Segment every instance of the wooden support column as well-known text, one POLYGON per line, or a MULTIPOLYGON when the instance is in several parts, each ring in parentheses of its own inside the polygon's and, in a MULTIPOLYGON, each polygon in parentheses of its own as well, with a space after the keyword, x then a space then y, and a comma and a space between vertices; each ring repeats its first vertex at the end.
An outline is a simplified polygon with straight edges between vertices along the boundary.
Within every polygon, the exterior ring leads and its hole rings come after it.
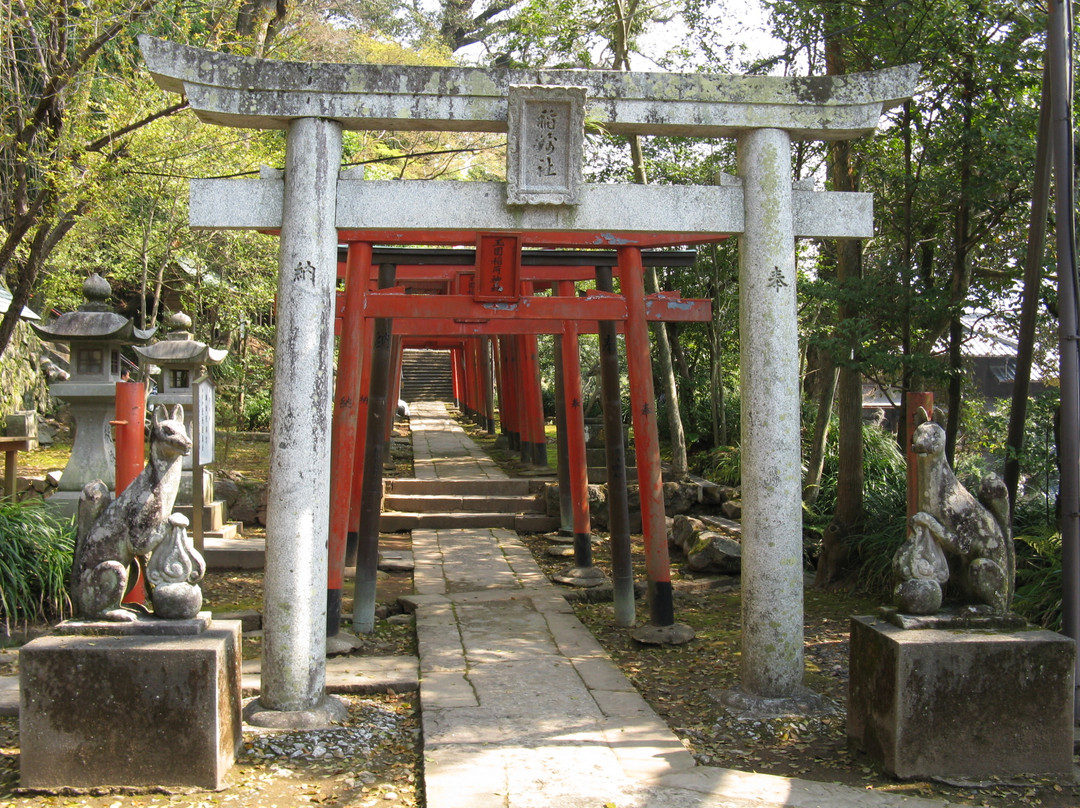
POLYGON ((494 398, 492 364, 492 352, 491 337, 481 337, 481 379, 483 391, 483 408, 485 420, 484 427, 486 432, 490 435, 495 435, 494 398))
POLYGON ((463 387, 462 372, 460 366, 460 359, 461 347, 457 346, 450 349, 450 357, 452 373, 452 378, 454 405, 459 411, 462 410, 462 391, 463 387))
POLYGON ((363 324, 362 307, 366 284, 370 273, 371 245, 367 243, 351 243, 348 248, 345 275, 345 307, 338 353, 338 368, 334 402, 331 486, 332 491, 328 567, 327 636, 332 637, 340 631, 346 549, 352 494, 352 484, 357 438, 357 414, 359 406, 363 324))
MULTIPOLYGON (((364 450, 364 473, 358 534, 358 550, 354 586, 353 629, 358 633, 369 634, 374 631, 379 529, 382 494, 382 466, 385 455, 385 420, 391 414, 387 397, 391 361, 392 319, 379 317, 375 322, 368 401, 366 440, 364 450)), ((396 269, 395 264, 381 264, 379 268, 379 288, 393 287, 396 269)))
POLYGON ((371 359, 374 337, 374 319, 363 318, 363 336, 361 346, 361 359, 357 405, 357 445, 354 449, 354 456, 350 502, 349 528, 346 537, 346 567, 356 567, 358 535, 363 487, 364 453, 362 447, 365 442, 366 429, 368 414, 368 392, 370 385, 371 359))
MULTIPOLYGON (((600 321, 598 325, 601 386, 607 478, 608 518, 609 537, 612 560, 613 602, 616 626, 633 627, 636 621, 636 611, 629 523, 628 486, 625 452, 625 437, 623 429, 617 330, 614 321, 600 321)), ((613 292, 612 271, 609 266, 596 266, 597 290, 613 292)))
MULTIPOLYGON (((555 363, 562 368, 563 382, 562 394, 565 411, 565 422, 574 547, 574 565, 562 571, 554 578, 559 582, 583 586, 596 586, 607 577, 593 562, 588 492, 588 471, 582 399, 579 340, 576 323, 565 320, 555 363)), ((556 293, 564 297, 574 297, 575 289, 573 281, 558 281, 556 293)))
MULTIPOLYGON (((560 527, 557 534, 564 537, 572 537, 574 533, 573 507, 570 477, 570 464, 568 453, 566 406, 564 369, 560 358, 555 364, 556 412, 555 416, 556 422, 557 474, 560 511, 560 527)), ((557 358, 562 356, 562 335, 556 334, 554 338, 554 350, 557 358)))
POLYGON ((664 510, 661 462, 644 295, 643 272, 640 247, 619 247, 618 260, 622 292, 626 301, 627 315, 625 333, 631 404, 649 590, 650 624, 634 635, 645 641, 670 643, 687 641, 693 637, 693 629, 675 623, 664 510))
POLYGON ((527 398, 526 402, 529 434, 528 450, 523 439, 523 460, 531 465, 547 466, 546 441, 539 363, 537 335, 527 334, 521 338, 524 345, 525 372, 522 379, 524 391, 527 398))

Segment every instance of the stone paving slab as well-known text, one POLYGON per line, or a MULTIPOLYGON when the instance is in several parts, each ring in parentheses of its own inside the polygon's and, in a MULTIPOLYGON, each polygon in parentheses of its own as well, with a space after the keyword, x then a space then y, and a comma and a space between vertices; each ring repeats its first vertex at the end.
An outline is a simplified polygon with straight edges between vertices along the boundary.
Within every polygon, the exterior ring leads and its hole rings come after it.
MULTIPOLYGON (((360 657, 337 656, 326 658, 326 689, 329 693, 352 694, 386 693, 389 689, 399 693, 419 690, 418 658, 410 656, 360 657)), ((242 688, 245 697, 259 694, 260 687, 260 660, 245 660, 242 666, 242 688)))

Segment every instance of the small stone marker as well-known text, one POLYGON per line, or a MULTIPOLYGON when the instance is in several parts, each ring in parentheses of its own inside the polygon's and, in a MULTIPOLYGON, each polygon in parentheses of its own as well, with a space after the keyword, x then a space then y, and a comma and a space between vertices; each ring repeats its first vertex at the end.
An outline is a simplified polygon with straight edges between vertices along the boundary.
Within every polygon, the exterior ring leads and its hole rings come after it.
POLYGON ((509 89, 508 107, 507 198, 508 204, 575 205, 579 203, 583 159, 585 87, 513 85, 509 89))

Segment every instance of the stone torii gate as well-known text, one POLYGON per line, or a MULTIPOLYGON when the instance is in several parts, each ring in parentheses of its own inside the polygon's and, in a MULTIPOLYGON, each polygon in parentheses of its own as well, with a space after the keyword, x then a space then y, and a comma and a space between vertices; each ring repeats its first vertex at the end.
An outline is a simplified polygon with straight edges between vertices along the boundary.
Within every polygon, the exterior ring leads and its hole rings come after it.
MULTIPOLYGON (((792 186, 792 140, 845 140, 873 134, 884 110, 912 96, 917 66, 839 77, 798 78, 293 63, 236 57, 143 37, 139 41, 148 67, 161 88, 185 95, 199 119, 216 125, 287 130, 286 167, 282 178, 191 183, 191 225, 197 228, 280 229, 277 338, 267 522, 264 655, 261 706, 283 713, 334 709, 325 695, 325 624, 334 304, 339 231, 503 231, 599 233, 596 246, 617 247, 631 255, 648 234, 686 235, 683 244, 731 233, 740 237, 740 297, 743 511, 743 618, 741 691, 754 698, 791 699, 801 695, 803 675, 803 596, 795 248, 796 237, 856 238, 874 235, 870 194, 813 192, 792 186), (508 184, 437 181, 376 182, 339 171, 344 129, 512 132, 509 143, 508 184), (580 182, 581 123, 586 118, 612 134, 736 138, 738 176, 715 186, 588 185, 580 182)), ((658 524, 645 525, 646 538, 663 530, 662 510, 658 524)))

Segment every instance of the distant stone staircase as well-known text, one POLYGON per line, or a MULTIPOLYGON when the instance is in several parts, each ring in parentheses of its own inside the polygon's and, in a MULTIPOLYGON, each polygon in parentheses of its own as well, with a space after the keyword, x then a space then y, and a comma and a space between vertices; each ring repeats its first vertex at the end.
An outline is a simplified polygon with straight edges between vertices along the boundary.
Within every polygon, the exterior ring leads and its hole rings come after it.
POLYGON ((385 492, 380 523, 380 531, 391 532, 429 528, 504 528, 528 532, 542 532, 559 528, 559 517, 548 517, 544 511, 543 494, 544 481, 524 479, 484 480, 439 480, 389 479, 383 482, 385 492))
POLYGON ((406 349, 403 353, 402 369, 401 398, 407 402, 420 401, 453 401, 453 377, 450 352, 446 350, 418 349, 406 349))

